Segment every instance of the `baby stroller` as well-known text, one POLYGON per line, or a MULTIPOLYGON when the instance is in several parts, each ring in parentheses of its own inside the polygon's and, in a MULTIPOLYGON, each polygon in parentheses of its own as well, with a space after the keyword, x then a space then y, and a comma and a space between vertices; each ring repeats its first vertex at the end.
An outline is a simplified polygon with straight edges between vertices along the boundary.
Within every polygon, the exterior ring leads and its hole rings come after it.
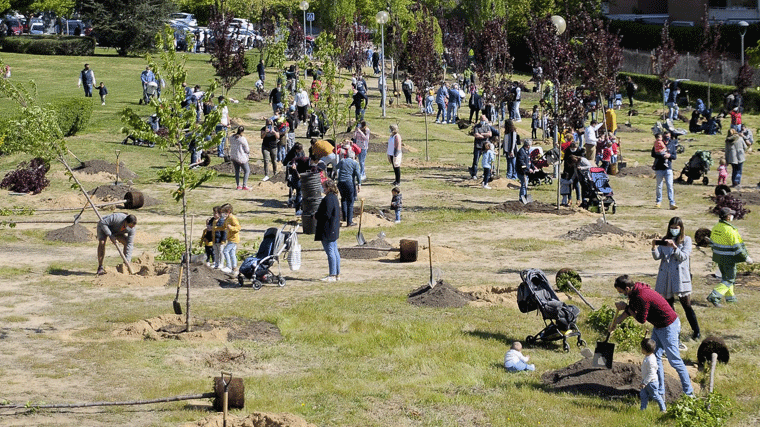
POLYGON ((614 214, 616 211, 616 203, 613 196, 613 191, 610 185, 608 176, 604 169, 599 167, 592 167, 587 171, 580 174, 580 180, 583 202, 582 200, 581 207, 592 212, 598 212, 603 209, 604 213, 610 211, 614 214))
POLYGON ((297 241, 298 222, 288 222, 281 228, 272 227, 266 230, 256 255, 247 257, 239 268, 238 281, 241 286, 246 286, 246 280, 250 280, 250 284, 255 290, 259 290, 264 284, 276 284, 281 287, 286 283, 280 268, 280 260, 284 253, 288 253, 288 260, 291 270, 296 270, 300 268, 300 246, 297 241), (277 264, 277 275, 271 270, 277 264))
POLYGON ((535 147, 530 153, 531 161, 534 167, 538 169, 537 171, 528 173, 528 181, 530 185, 539 185, 543 183, 548 184, 552 184, 552 176, 546 173, 543 169, 551 164, 548 156, 551 151, 544 155, 539 147, 535 147))
MULTIPOLYGON (((151 148, 155 146, 154 142, 135 137, 136 136, 129 134, 122 142, 122 144, 127 144, 131 141, 133 145, 150 147, 151 148)), ((157 115, 153 114, 148 118, 146 122, 152 131, 157 134, 160 134, 160 131, 166 132, 165 128, 160 127, 159 119, 157 115)))
POLYGON ((527 269, 520 273, 522 281, 518 288, 517 300, 519 309, 523 314, 538 310, 541 314, 545 325, 544 329, 534 335, 528 335, 525 340, 527 344, 533 345, 539 341, 548 342, 562 340, 564 352, 569 352, 570 346, 567 342, 568 338, 577 336, 577 347, 586 346, 586 342, 582 338, 581 333, 576 324, 580 311, 578 307, 561 302, 552 288, 543 271, 536 269, 527 269))
POLYGON ((313 137, 317 137, 322 138, 330 127, 328 120, 327 120, 323 111, 319 111, 311 114, 309 118, 307 132, 307 138, 313 137))
POLYGON ((686 175, 686 180, 687 184, 691 184, 696 180, 702 179, 703 185, 708 185, 709 179, 707 175, 713 162, 712 160, 710 151, 697 151, 692 156, 682 170, 681 173, 677 179, 678 182, 684 182, 684 175, 686 175))

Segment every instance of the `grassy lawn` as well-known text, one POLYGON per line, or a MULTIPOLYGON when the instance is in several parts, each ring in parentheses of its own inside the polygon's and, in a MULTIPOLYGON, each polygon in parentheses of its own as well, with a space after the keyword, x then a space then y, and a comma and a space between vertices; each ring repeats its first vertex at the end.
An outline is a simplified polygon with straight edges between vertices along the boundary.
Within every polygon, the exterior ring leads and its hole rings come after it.
MULTIPOLYGON (((538 368, 534 373, 507 374, 501 365, 508 345, 542 329, 541 317, 499 304, 438 309, 416 307, 406 302, 408 292, 428 282, 427 257, 409 265, 383 260, 343 260, 344 281, 329 284, 312 280, 327 271, 320 244, 303 235, 304 270, 286 273, 289 283, 283 288, 246 289, 220 288, 193 290, 193 316, 205 319, 243 318, 270 322, 280 328, 281 341, 129 340, 113 333, 134 322, 170 313, 175 287, 102 287, 93 282, 94 245, 46 242, 43 232, 56 227, 28 225, 0 231, 7 249, 0 249, 0 336, 7 344, 0 349, 0 374, 8 383, 0 401, 62 403, 81 401, 146 399, 209 392, 209 378, 228 368, 246 381, 246 408, 235 415, 259 412, 295 414, 318 426, 557 426, 568 425, 629 426, 676 425, 654 409, 638 411, 638 399, 614 400, 552 392, 543 384, 540 374, 568 366, 582 358, 574 345, 568 354, 553 344, 525 349, 538 368), (243 356, 224 363, 215 356, 224 351, 243 356)), ((426 247, 429 233, 435 247, 444 247, 434 264, 452 286, 518 286, 520 270, 541 267, 551 279, 559 268, 574 267, 583 275, 583 294, 597 305, 612 305, 617 297, 611 282, 621 273, 654 284, 658 264, 651 259, 648 239, 571 241, 563 234, 602 218, 584 211, 563 215, 491 211, 486 208, 517 199, 517 187, 505 184, 503 161, 499 186, 489 192, 467 178, 473 138, 453 125, 435 125, 428 116, 429 161, 425 161, 425 119, 411 107, 390 105, 386 118, 380 117, 378 92, 371 89, 367 119, 376 143, 386 143, 389 124, 398 123, 407 149, 402 170, 405 209, 400 226, 370 225, 362 231, 369 240, 382 230, 395 244, 399 238, 414 238, 426 247)), ((148 117, 151 108, 137 105, 145 59, 117 57, 113 51, 98 50, 95 57, 50 57, 0 53, 1 60, 13 67, 13 82, 35 81, 40 101, 84 95, 75 83, 85 61, 110 90, 105 107, 96 99, 89 129, 66 141, 79 158, 115 161, 115 150, 121 150, 120 159, 138 175, 133 184, 164 203, 138 212, 142 240, 137 252, 155 252, 157 239, 181 236, 181 206, 170 199, 171 185, 156 182, 156 171, 171 164, 173 158, 158 149, 123 145, 119 112, 127 106, 148 117)), ((757 282, 736 287, 741 301, 717 311, 703 300, 717 281, 711 278, 710 251, 695 249, 692 259, 695 307, 704 335, 724 336, 731 350, 731 362, 717 368, 716 390, 735 401, 734 415, 725 425, 746 426, 760 423, 760 385, 756 306, 760 301, 757 282)), ((712 185, 675 185, 679 210, 654 209, 654 179, 641 176, 610 177, 619 209, 607 219, 616 226, 639 235, 663 234, 673 213, 683 217, 689 235, 700 227, 712 228, 717 218, 709 212, 712 185)), ((249 193, 233 191, 234 177, 222 175, 191 193, 189 211, 195 218, 195 238, 212 206, 228 200, 240 213, 245 242, 260 239, 264 229, 294 216, 284 205, 287 190, 273 196, 262 186, 249 193)), ((105 408, 97 412, 37 413, 26 416, 0 415, 0 425, 117 425, 177 426, 208 416, 205 406, 176 402, 155 407, 105 408)), ((651 130, 661 106, 640 101, 630 127, 625 127, 625 110, 618 111, 623 154, 629 167, 650 165, 651 130)), ((257 128, 271 111, 266 102, 245 101, 256 76, 246 76, 228 95, 241 101, 230 106, 230 117, 247 125, 253 163, 261 164, 257 128)), ((369 182, 361 188, 368 207, 388 208, 392 173, 384 153, 372 152, 367 158, 369 182)), ((724 136, 686 135, 682 140, 687 149, 674 164, 675 177, 696 150, 712 149, 715 163, 708 176, 713 184, 724 136)), ((1 196, 0 207, 41 203, 76 193, 62 177, 38 196, 1 196)), ((752 255, 759 259, 758 206, 749 206, 752 212, 736 223, 752 255)), ((214 75, 206 54, 187 56, 188 84, 205 86, 214 75)), ((760 157, 752 151, 744 167, 744 192, 757 193, 760 157)), ((556 203, 556 183, 530 189, 535 200, 556 203)), ((575 298, 582 311, 579 326, 592 349, 597 338, 585 321, 590 309, 575 298)), ((27 157, 0 155, 0 172, 4 175, 27 157)), ((536 93, 523 93, 522 107, 529 111, 537 101, 536 93)), ((340 246, 354 246, 354 230, 341 232, 340 246)), ((697 342, 690 342, 684 360, 695 365, 697 342)), ((640 364, 641 354, 622 353, 615 359, 640 364)), ((521 137, 530 136, 530 118, 519 123, 521 137)), ((743 117, 752 130, 760 126, 759 116, 743 117)), ((691 379, 705 385, 709 376, 699 372, 691 379)), ((685 337, 691 332, 679 305, 685 337)), ((277 77, 268 69, 267 90, 277 77)), ((60 174, 63 166, 53 165, 51 172, 60 174)), ((300 127, 298 141, 307 142, 300 127)))

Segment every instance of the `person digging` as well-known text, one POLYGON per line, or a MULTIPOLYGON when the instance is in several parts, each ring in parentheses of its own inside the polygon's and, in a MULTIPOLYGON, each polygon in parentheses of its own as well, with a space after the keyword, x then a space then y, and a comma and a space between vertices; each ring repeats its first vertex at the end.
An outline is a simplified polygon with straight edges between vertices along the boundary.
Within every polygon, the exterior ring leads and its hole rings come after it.
POLYGON ((97 228, 97 233, 98 245, 97 252, 98 264, 97 275, 102 275, 106 274, 103 264, 107 239, 110 239, 114 244, 121 243, 124 249, 124 256, 128 262, 130 262, 132 253, 137 220, 134 215, 122 213, 115 213, 104 217, 99 222, 97 228))

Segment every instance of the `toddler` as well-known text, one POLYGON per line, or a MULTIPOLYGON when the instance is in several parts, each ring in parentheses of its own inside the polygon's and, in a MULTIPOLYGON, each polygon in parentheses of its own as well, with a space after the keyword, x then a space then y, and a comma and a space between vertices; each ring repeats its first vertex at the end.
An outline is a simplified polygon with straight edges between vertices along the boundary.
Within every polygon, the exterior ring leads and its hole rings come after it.
POLYGON ((495 153, 492 144, 489 142, 487 142, 484 147, 484 153, 482 159, 482 165, 484 172, 482 185, 484 189, 492 189, 489 185, 491 174, 492 165, 495 157, 495 153))
POLYGON ((102 104, 100 105, 105 105, 105 98, 108 93, 107 89, 102 81, 101 80, 98 90, 101 100, 102 104))
POLYGON ((532 131, 532 139, 537 139, 537 130, 540 126, 540 118, 538 110, 538 105, 534 105, 532 113, 531 129, 532 131))
POLYGON ((642 381, 640 385, 641 410, 646 409, 649 401, 654 400, 659 406, 661 412, 666 412, 666 407, 662 396, 659 392, 658 366, 656 358, 654 354, 656 347, 655 341, 649 338, 644 338, 641 342, 641 350, 645 357, 641 366, 641 371, 642 381))
POLYGON ((666 153, 667 153, 667 147, 664 141, 659 139, 656 139, 654 143, 654 151, 656 154, 660 154, 662 155, 666 153))
POLYGON ((401 221, 402 199, 402 195, 399 187, 393 187, 392 192, 391 209, 395 211, 395 223, 400 223, 401 221))
POLYGON ((726 180, 728 175, 727 168, 726 160, 722 157, 719 162, 719 166, 717 170, 718 172, 718 185, 726 185, 726 180))
POLYGON ((205 264, 210 267, 214 261, 214 233, 213 229, 215 221, 215 218, 209 218, 206 224, 206 228, 203 233, 201 240, 201 245, 205 248, 206 260, 205 264))
POLYGON ((527 364, 529 357, 525 356, 521 353, 522 347, 521 343, 518 341, 514 341, 510 350, 506 353, 505 358, 504 365, 507 370, 511 372, 524 371, 526 370, 531 371, 535 370, 535 364, 527 364))
POLYGON ((216 205, 213 209, 213 217, 209 220, 214 222, 213 230, 214 232, 214 243, 213 247, 214 255, 214 268, 217 269, 224 267, 224 261, 222 257, 222 252, 226 242, 226 232, 224 226, 224 221, 221 217, 221 207, 216 205))
POLYGON ((240 223, 233 213, 232 205, 228 204, 224 204, 221 208, 221 219, 224 219, 223 227, 227 234, 227 243, 222 252, 226 266, 220 269, 224 272, 236 276, 238 272, 237 265, 237 261, 236 248, 240 241, 239 233, 241 229, 240 223))

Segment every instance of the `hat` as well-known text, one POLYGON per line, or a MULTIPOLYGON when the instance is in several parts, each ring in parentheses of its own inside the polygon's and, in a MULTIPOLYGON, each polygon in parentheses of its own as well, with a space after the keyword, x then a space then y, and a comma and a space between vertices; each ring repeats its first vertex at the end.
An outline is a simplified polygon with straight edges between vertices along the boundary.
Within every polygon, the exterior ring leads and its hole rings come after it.
POLYGON ((735 215, 736 213, 735 211, 727 207, 724 207, 720 209, 719 214, 720 219, 725 219, 729 217, 731 215, 735 215))

